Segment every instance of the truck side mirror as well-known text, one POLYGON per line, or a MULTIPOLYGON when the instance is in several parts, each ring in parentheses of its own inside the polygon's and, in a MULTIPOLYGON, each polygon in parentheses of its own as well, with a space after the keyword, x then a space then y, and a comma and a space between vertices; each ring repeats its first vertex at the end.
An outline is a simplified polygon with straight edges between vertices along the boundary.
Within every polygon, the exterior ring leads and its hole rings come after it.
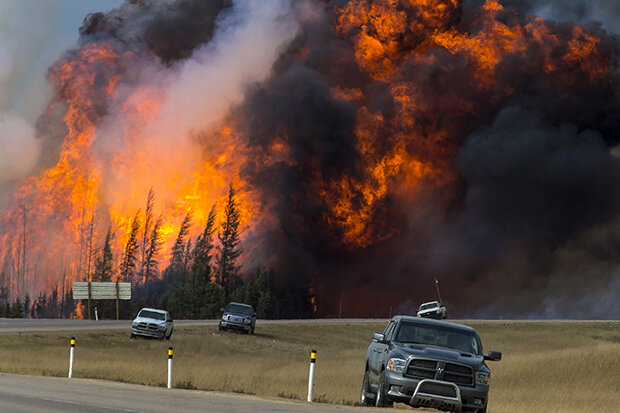
POLYGON ((484 357, 485 360, 494 361, 500 361, 502 357, 502 353, 498 351, 489 351, 488 357, 486 354, 484 357))
POLYGON ((372 340, 377 342, 382 343, 385 341, 385 337, 383 333, 375 332, 374 332, 372 336, 372 340))
POLYGON ((224 308, 222 306, 220 309, 221 314, 222 313, 224 312, 224 308))

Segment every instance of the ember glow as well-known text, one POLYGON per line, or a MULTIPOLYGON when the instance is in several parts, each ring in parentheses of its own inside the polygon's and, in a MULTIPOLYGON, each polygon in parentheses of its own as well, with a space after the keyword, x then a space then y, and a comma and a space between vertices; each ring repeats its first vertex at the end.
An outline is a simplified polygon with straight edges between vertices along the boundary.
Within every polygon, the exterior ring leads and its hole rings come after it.
POLYGON ((161 216, 164 245, 160 265, 167 265, 171 248, 185 214, 192 212, 192 237, 199 234, 212 206, 223 200, 232 181, 242 212, 243 263, 249 274, 258 264, 273 268, 280 285, 306 286, 314 295, 312 304, 319 315, 386 316, 391 310, 405 312, 434 297, 434 276, 442 281, 442 295, 455 314, 607 317, 620 306, 611 297, 620 290, 618 252, 600 247, 618 242, 620 165, 614 151, 620 139, 618 81, 618 38, 594 24, 582 25, 542 18, 502 1, 417 0, 283 1, 268 2, 221 2, 177 1, 160 8, 155 1, 130 2, 105 14, 88 15, 80 32, 79 47, 61 56, 48 72, 56 94, 37 124, 47 152, 37 174, 21 182, 1 217, 0 248, 1 282, 16 296, 31 295, 90 276, 93 258, 110 224, 115 236, 115 257, 119 260, 135 214, 145 209, 148 191, 155 193, 154 215, 161 216), (200 17, 206 23, 198 26, 187 23, 200 17), (577 299, 587 310, 569 307, 577 299))

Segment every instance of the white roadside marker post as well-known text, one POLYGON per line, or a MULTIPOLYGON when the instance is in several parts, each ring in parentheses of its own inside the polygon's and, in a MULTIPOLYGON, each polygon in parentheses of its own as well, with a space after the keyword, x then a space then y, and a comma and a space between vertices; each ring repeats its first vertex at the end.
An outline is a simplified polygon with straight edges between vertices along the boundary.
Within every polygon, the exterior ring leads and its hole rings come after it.
POLYGON ((310 362, 309 376, 308 389, 308 394, 307 401, 312 403, 313 399, 314 377, 315 372, 316 358, 317 353, 315 349, 311 351, 310 362))
POLYGON ((70 363, 69 367, 68 378, 72 378, 73 367, 74 361, 75 339, 75 337, 71 337, 70 344, 70 363))
POLYGON ((172 388, 172 378, 173 358, 173 347, 169 347, 168 354, 168 379, 167 388, 170 389, 172 388))

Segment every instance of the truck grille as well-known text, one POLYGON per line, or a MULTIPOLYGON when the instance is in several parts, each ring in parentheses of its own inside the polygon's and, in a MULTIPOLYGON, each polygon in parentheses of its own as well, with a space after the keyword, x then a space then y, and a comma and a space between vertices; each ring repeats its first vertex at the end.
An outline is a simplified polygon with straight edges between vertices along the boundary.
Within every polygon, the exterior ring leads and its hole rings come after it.
POLYGON ((404 375, 408 377, 419 379, 433 379, 435 378, 437 362, 432 360, 412 359, 404 375))
POLYGON ((139 322, 136 328, 139 330, 144 331, 156 332, 160 330, 159 329, 158 325, 144 322, 139 322))
POLYGON ((450 382, 461 385, 469 386, 473 386, 473 370, 469 367, 450 363, 446 363, 444 373, 444 380, 450 382))
POLYGON ((418 359, 412 359, 409 364, 403 376, 418 379, 436 379, 454 383, 458 385, 473 386, 473 371, 470 367, 451 363, 438 362, 434 360, 418 359), (440 369, 444 369, 442 373, 439 372, 440 369))

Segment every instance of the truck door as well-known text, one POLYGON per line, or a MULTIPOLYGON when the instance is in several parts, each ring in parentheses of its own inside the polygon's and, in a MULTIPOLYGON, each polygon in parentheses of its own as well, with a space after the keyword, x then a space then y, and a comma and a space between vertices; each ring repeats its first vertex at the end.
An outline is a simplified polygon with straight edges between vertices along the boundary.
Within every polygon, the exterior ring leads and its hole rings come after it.
POLYGON ((380 343, 380 342, 373 343, 373 351, 371 365, 371 370, 373 374, 374 378, 373 382, 378 382, 378 378, 381 372, 381 368, 386 354, 387 353, 389 340, 390 340, 394 330, 395 326, 395 322, 391 321, 386 328, 384 332, 384 342, 380 343))

